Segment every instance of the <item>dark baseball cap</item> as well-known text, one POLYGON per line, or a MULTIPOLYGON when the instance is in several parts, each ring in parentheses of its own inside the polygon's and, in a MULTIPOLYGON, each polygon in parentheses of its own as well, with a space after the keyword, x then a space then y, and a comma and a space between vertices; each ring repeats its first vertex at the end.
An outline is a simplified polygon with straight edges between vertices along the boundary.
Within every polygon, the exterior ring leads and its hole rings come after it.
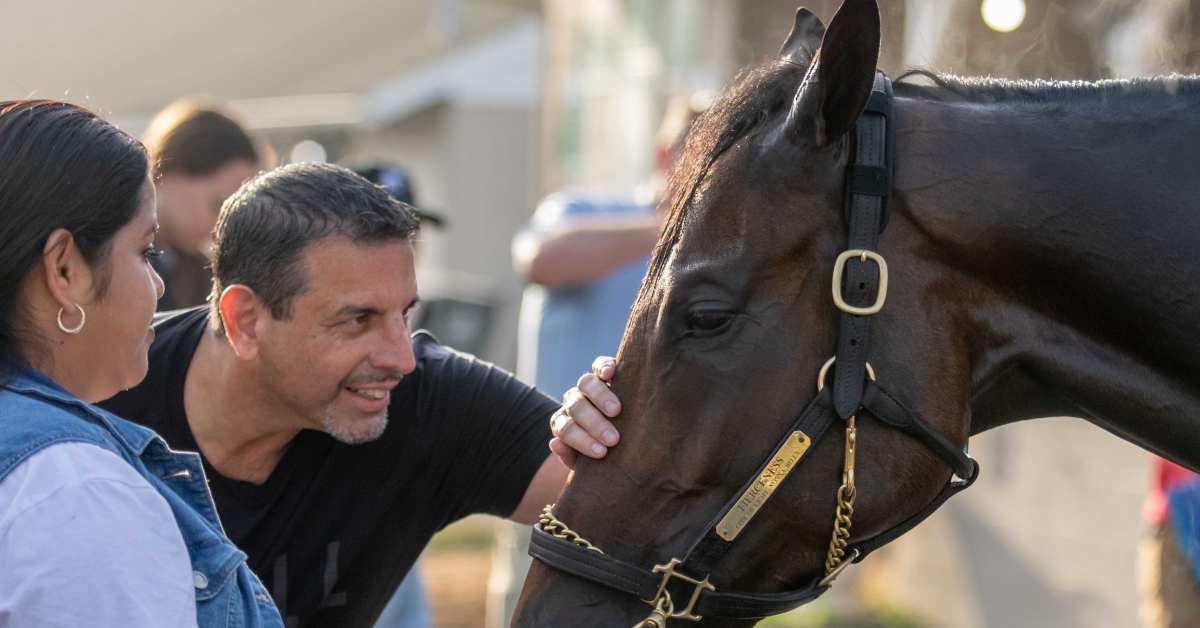
POLYGON ((373 164, 362 168, 356 168, 355 172, 373 183, 386 189, 396 199, 412 207, 421 223, 431 225, 438 228, 445 228, 446 220, 441 214, 421 208, 416 201, 416 194, 413 182, 406 170, 398 166, 390 164, 373 164))

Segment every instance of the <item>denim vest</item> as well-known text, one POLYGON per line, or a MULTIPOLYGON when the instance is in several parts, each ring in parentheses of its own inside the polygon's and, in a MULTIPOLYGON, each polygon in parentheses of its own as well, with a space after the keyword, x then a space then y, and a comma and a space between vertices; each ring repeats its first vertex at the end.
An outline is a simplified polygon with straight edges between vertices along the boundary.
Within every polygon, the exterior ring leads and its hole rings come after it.
POLYGON ((94 444, 123 458, 160 493, 170 507, 187 548, 192 565, 197 607, 197 620, 200 628, 221 627, 282 627, 281 617, 265 588, 245 564, 246 556, 226 537, 219 522, 198 454, 174 452, 153 432, 78 399, 41 374, 26 367, 0 386, 0 482, 25 459, 56 443, 79 442, 94 444))

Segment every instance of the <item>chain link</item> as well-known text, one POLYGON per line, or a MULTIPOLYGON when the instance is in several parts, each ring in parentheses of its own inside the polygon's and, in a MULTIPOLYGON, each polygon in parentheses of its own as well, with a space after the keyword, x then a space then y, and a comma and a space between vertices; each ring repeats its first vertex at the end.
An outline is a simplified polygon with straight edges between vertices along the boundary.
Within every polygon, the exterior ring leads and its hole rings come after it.
POLYGON ((571 529, 564 523, 556 518, 552 513, 554 504, 545 506, 539 518, 539 527, 545 532, 557 538, 562 539, 589 550, 594 551, 600 554, 605 553, 571 529))
POLYGON ((845 549, 848 543, 850 526, 853 513, 854 489, 844 484, 838 490, 838 501, 834 527, 830 546, 825 563, 826 573, 831 573, 837 569, 845 558, 845 549))
POLYGON ((846 557, 846 548, 848 544, 856 494, 855 476, 856 432, 855 417, 851 416, 847 421, 843 481, 837 492, 837 505, 832 536, 825 563, 826 576, 835 573, 841 566, 846 557))

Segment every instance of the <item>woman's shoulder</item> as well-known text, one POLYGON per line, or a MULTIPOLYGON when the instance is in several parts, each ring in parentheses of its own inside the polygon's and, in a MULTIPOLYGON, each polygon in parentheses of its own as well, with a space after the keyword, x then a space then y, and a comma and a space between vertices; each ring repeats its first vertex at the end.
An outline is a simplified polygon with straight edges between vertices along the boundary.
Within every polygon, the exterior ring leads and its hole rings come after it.
POLYGON ((139 454, 154 437, 153 432, 124 420, 97 407, 55 390, 35 386, 22 387, 22 381, 9 382, 0 388, 0 414, 7 419, 0 423, 0 481, 27 459, 46 448, 68 443, 86 443, 101 449, 108 449, 116 458, 122 458, 117 452, 125 450, 134 455, 139 454))
POLYGON ((62 499, 65 495, 77 495, 82 491, 99 503, 111 502, 115 509, 127 508, 129 499, 160 501, 157 491, 125 460, 112 451, 92 443, 76 441, 68 441, 53 444, 40 449, 14 466, 0 482, 0 530, 5 529, 6 524, 36 508, 54 508, 56 503, 68 506, 62 499))
POLYGON ((153 486, 117 454, 89 443, 71 442, 47 446, 23 461, 0 484, 0 597, 0 604, 16 625, 40 623, 52 617, 56 625, 195 625, 196 609, 188 551, 169 505, 153 486))
POLYGON ((45 389, 35 386, 25 386, 23 381, 18 380, 8 382, 0 388, 0 413, 8 419, 0 425, 0 451, 6 442, 22 441, 22 437, 34 434, 48 436, 62 432, 77 433, 81 436, 103 435, 103 427, 90 419, 99 416, 100 410, 96 408, 88 408, 89 404, 52 389, 45 389))

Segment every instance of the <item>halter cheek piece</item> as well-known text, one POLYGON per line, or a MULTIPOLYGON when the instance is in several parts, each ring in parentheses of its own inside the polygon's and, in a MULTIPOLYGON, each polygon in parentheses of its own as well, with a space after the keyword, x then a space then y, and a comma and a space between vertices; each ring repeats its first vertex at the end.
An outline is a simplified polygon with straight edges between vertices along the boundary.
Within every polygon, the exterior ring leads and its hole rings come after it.
POLYGON ((802 411, 758 470, 718 513, 684 555, 647 570, 607 555, 556 519, 548 505, 533 532, 529 554, 552 567, 642 599, 654 609, 638 628, 665 628, 669 619, 699 620, 707 616, 750 621, 782 613, 813 600, 827 590, 844 568, 915 527, 950 497, 971 485, 978 475, 978 464, 876 382, 873 368, 866 362, 872 318, 885 305, 887 290, 887 264, 877 251, 880 234, 887 224, 887 206, 894 163, 894 129, 890 122, 892 94, 891 81, 880 71, 854 133, 854 156, 846 175, 847 250, 836 259, 833 276, 833 299, 840 313, 837 353, 820 369, 816 396, 802 411), (842 483, 837 492, 837 510, 823 576, 796 590, 776 593, 717 592, 708 577, 751 519, 837 418, 845 422, 845 445, 842 483), (852 544, 848 540, 856 489, 854 478, 857 437, 856 417, 864 412, 883 424, 914 437, 940 458, 954 473, 939 495, 925 507, 895 527, 852 544), (835 371, 831 388, 824 387, 829 369, 835 371))

